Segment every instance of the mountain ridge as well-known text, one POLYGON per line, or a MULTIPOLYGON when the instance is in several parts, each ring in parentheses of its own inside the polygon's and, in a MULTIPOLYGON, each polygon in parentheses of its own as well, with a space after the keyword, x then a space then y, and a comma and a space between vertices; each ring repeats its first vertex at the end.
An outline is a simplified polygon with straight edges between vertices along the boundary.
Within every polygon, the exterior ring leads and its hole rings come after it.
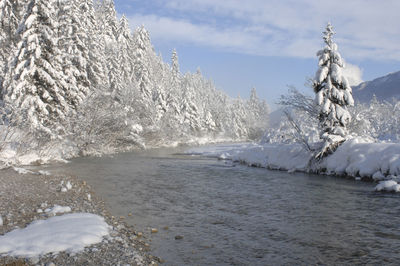
POLYGON ((366 103, 370 101, 373 97, 374 94, 379 101, 387 100, 391 101, 393 98, 400 101, 400 71, 396 71, 398 72, 393 72, 381 77, 379 77, 373 80, 364 82, 358 85, 353 87, 353 95, 355 100, 362 103, 366 103))

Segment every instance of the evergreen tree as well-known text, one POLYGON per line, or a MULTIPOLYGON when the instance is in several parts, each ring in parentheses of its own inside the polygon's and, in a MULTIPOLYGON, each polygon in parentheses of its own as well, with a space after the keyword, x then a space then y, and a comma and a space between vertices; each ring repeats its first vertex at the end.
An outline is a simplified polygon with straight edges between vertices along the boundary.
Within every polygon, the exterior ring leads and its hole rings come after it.
POLYGON ((179 66, 177 54, 174 49, 171 58, 172 66, 169 67, 168 76, 169 76, 168 80, 166 96, 166 100, 167 112, 166 117, 173 123, 166 123, 167 127, 175 126, 183 124, 183 119, 181 111, 182 111, 181 107, 182 95, 181 80, 181 76, 179 70, 179 66))
POLYGON ((0 101, 2 98, 2 85, 5 73, 7 72, 7 69, 9 57, 12 53, 14 47, 15 49, 17 39, 16 34, 19 22, 19 16, 16 2, 8 0, 0 0, 0 101))
POLYGON ((102 0, 98 1, 96 11, 98 24, 99 26, 100 32, 103 36, 106 43, 106 45, 114 45, 117 37, 118 25, 115 7, 113 0, 102 0))
POLYGON ((261 137, 264 133, 267 127, 268 123, 268 112, 269 114, 268 106, 265 101, 261 101, 257 95, 256 89, 252 88, 249 100, 247 102, 247 109, 248 115, 247 122, 249 130, 249 137, 252 139, 257 139, 261 137))
POLYGON ((19 28, 19 33, 21 37, 15 57, 10 67, 10 73, 12 77, 5 86, 6 92, 4 97, 6 104, 13 106, 16 111, 12 117, 16 123, 26 121, 31 128, 42 130, 50 134, 62 132, 52 132, 52 129, 62 130, 61 122, 65 120, 65 116, 71 109, 71 103, 74 99, 67 99, 68 95, 71 96, 67 89, 68 87, 64 80, 64 75, 61 70, 61 61, 60 56, 61 52, 58 50, 56 34, 57 24, 53 17, 55 13, 54 7, 55 2, 47 0, 33 0, 28 4, 27 12, 19 28))
POLYGON ((153 100, 155 104, 156 110, 156 121, 160 121, 165 114, 168 110, 167 99, 167 93, 166 89, 168 85, 167 83, 168 81, 168 66, 167 64, 163 62, 161 55, 160 54, 157 58, 157 62, 155 66, 154 65, 155 80, 156 78, 155 86, 155 90, 153 94, 153 100))
POLYGON ((16 39, 16 33, 19 23, 20 18, 19 15, 17 1, 5 0, 0 0, 0 38, 2 42, 2 49, 4 49, 3 45, 5 44, 10 45, 7 43, 14 43, 15 45, 16 39))
POLYGON ((89 93, 90 84, 86 70, 87 68, 87 63, 89 59, 88 50, 83 40, 85 34, 83 31, 82 26, 78 17, 78 11, 79 11, 76 0, 63 0, 59 5, 58 18, 59 22, 58 37, 58 42, 59 48, 62 53, 62 69, 65 75, 68 88, 65 90, 69 93, 65 96, 72 101, 71 104, 76 108, 89 93))
POLYGON ((248 134, 248 129, 246 125, 246 117, 247 117, 245 105, 244 105, 243 101, 239 95, 239 97, 235 99, 231 107, 231 128, 230 126, 232 137, 239 139, 247 138, 248 134))
POLYGON ((135 83, 134 74, 134 59, 132 58, 133 48, 133 42, 131 32, 129 26, 129 22, 124 14, 120 20, 117 36, 117 40, 119 47, 120 58, 119 59, 119 65, 120 63, 122 73, 121 74, 122 78, 125 83, 135 83))
POLYGON ((150 59, 149 53, 152 48, 149 35, 146 29, 142 26, 135 31, 134 38, 134 48, 135 66, 135 70, 134 70, 138 87, 144 101, 148 102, 152 102, 153 86, 151 78, 150 59))
POLYGON ((183 91, 182 93, 180 105, 180 112, 183 117, 183 122, 186 128, 187 133, 195 135, 200 132, 202 128, 201 125, 201 120, 200 122, 201 117, 199 113, 199 109, 196 103, 196 98, 195 89, 192 83, 192 75, 188 74, 187 73, 183 79, 182 86, 183 91))
POLYGON ((106 68, 104 50, 104 41, 102 41, 100 32, 95 13, 94 5, 92 0, 81 0, 76 2, 77 8, 81 14, 80 18, 80 23, 82 27, 84 34, 82 39, 85 46, 88 50, 88 61, 86 67, 86 71, 93 90, 98 89, 102 89, 108 86, 108 83, 106 79, 106 68))
POLYGON ((176 49, 174 49, 172 53, 171 61, 172 63, 172 77, 177 83, 180 77, 179 61, 176 49))
POLYGON ((334 151, 345 139, 348 133, 346 126, 351 120, 351 116, 347 109, 347 106, 352 106, 354 102, 351 88, 345 76, 343 76, 341 70, 344 66, 344 62, 338 51, 338 46, 333 42, 332 37, 334 33, 332 26, 329 22, 323 37, 326 46, 316 54, 319 56, 319 68, 316 74, 315 80, 313 82, 313 87, 316 94, 316 103, 319 107, 319 124, 321 128, 321 138, 324 142, 322 149, 315 157, 321 159, 334 151))

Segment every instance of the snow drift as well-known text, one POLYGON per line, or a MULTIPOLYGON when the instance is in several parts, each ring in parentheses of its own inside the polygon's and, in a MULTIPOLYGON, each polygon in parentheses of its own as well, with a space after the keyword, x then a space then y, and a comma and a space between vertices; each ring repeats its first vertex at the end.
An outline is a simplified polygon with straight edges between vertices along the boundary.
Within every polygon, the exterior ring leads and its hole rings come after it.
POLYGON ((265 167, 265 168, 292 171, 312 172, 325 173, 331 175, 344 175, 354 177, 370 178, 374 180, 397 180, 400 176, 400 144, 386 143, 370 143, 366 140, 361 138, 355 138, 346 141, 335 152, 318 163, 313 165, 311 163, 312 153, 307 150, 300 144, 241 144, 221 145, 193 148, 187 151, 188 154, 200 155, 236 161, 252 166, 265 167))

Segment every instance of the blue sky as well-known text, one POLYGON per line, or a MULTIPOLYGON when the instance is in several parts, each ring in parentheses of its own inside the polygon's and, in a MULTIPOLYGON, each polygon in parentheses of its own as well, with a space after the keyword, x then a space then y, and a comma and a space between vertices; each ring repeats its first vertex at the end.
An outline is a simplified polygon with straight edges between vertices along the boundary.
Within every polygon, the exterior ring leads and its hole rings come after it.
POLYGON ((331 22, 336 30, 335 40, 348 66, 348 75, 353 77, 355 83, 365 80, 370 80, 388 73, 400 70, 400 28, 398 22, 398 10, 400 10, 400 0, 338 0, 334 1, 298 0, 171 0, 115 0, 117 12, 127 16, 133 29, 142 24, 149 30, 156 51, 161 53, 165 61, 169 62, 172 50, 176 47, 182 72, 195 72, 198 66, 207 78, 212 79, 218 88, 235 97, 239 94, 244 98, 248 96, 251 87, 255 87, 260 97, 265 99, 273 107, 280 95, 287 92, 287 85, 293 85, 302 91, 312 93, 310 88, 304 86, 307 77, 312 77, 317 69, 317 61, 316 52, 324 46, 321 36, 327 22, 331 22))

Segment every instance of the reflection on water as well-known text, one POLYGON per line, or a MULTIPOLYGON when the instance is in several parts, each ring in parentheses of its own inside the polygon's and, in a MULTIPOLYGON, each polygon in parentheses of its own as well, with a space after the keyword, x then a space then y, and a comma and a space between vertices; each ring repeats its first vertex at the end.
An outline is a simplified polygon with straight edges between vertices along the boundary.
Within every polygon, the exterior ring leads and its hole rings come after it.
POLYGON ((400 236, 399 196, 395 194, 382 194, 373 192, 373 184, 331 177, 289 173, 247 167, 196 156, 172 155, 178 150, 159 150, 122 154, 111 157, 78 159, 69 164, 48 166, 50 170, 75 174, 88 181, 92 186, 107 202, 115 216, 126 216, 128 223, 134 224, 138 231, 148 232, 150 228, 159 228, 158 234, 147 234, 151 238, 152 254, 164 259, 167 265, 260 265, 297 264, 397 264, 399 260, 400 236), (174 239, 178 235, 184 238, 179 240, 174 239))

